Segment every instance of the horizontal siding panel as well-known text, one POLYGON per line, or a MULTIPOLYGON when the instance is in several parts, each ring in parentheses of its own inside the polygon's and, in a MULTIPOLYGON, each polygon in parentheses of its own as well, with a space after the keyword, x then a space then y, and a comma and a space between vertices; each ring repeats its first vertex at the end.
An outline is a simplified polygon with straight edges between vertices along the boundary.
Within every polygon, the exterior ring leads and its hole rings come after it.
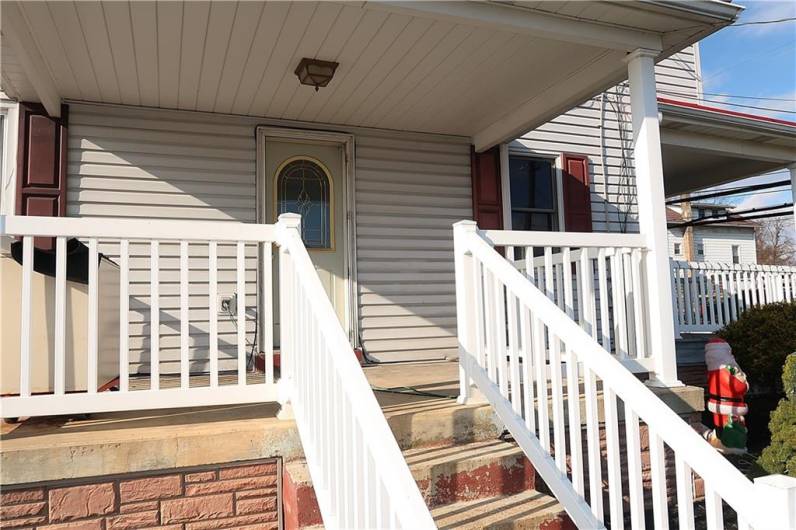
MULTIPOLYGON (((363 346, 377 360, 441 358, 456 351, 452 223, 472 217, 468 141, 457 138, 409 133, 354 130, 356 148, 354 197, 356 201, 358 290, 363 346)), ((258 119, 195 113, 73 104, 70 109, 68 215, 112 217, 255 221, 256 161, 255 129, 258 119)), ((179 246, 163 242, 160 247, 161 372, 168 373, 179 369, 179 246)), ((148 372, 149 326, 149 246, 131 243, 131 371, 148 372)), ((193 243, 189 248, 191 271, 189 294, 192 370, 206 370, 208 344, 207 245, 193 243)), ((229 295, 236 289, 234 247, 219 245, 219 295, 229 295)), ((234 325, 219 315, 220 368, 234 369, 234 325)), ((247 339, 253 340, 254 291, 256 259, 247 248, 247 339)), ((118 243, 100 245, 112 259, 118 252, 118 243)))

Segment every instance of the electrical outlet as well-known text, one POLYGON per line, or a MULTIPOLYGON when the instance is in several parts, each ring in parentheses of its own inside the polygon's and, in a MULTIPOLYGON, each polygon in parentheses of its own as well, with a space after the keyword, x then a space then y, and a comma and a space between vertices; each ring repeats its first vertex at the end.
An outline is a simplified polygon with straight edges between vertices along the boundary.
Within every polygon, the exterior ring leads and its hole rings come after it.
POLYGON ((236 315, 237 311, 237 294, 233 293, 232 295, 218 295, 218 313, 221 315, 236 315))

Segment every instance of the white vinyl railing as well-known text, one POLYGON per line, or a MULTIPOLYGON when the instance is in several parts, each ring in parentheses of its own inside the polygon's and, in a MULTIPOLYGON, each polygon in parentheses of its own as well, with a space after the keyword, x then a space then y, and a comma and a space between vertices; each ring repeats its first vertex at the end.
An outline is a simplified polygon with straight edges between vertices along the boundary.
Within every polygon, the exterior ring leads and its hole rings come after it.
POLYGON ((796 267, 743 264, 736 264, 676 261, 671 260, 672 289, 676 326, 679 333, 698 332, 713 332, 734 321, 747 309, 776 302, 791 302, 796 300, 796 267))
POLYGON ((627 518, 632 529, 645 528, 647 515, 652 516, 651 528, 667 529, 675 514, 680 528, 695 528, 695 501, 704 502, 707 529, 723 529, 726 509, 736 511, 739 529, 796 528, 796 490, 791 479, 779 476, 767 477, 753 483, 725 459, 645 385, 539 288, 492 248, 491 244, 526 245, 512 233, 478 232, 473 222, 461 222, 454 226, 458 328, 460 349, 461 401, 467 402, 477 389, 488 400, 542 478, 579 528, 624 528, 627 518), (704 501, 697 499, 696 477, 704 484, 704 501), (641 465, 646 459, 649 463, 648 474, 641 465))
POLYGON ((408 467, 324 289, 299 235, 299 216, 285 214, 280 217, 280 328, 283 390, 292 405, 322 516, 326 528, 401 528, 413 530, 436 528, 408 467))
MULTIPOLYGON (((1 351, 5 366, 19 366, 18 392, 0 399, 2 417, 13 417, 270 401, 276 401, 270 313, 261 332, 266 372, 251 374, 247 333, 247 307, 253 307, 257 281, 247 274, 247 256, 256 256, 258 246, 269 256, 276 234, 276 226, 221 222, 96 218, 57 218, 26 216, 0 216, 0 236, 22 240, 19 352, 1 351), (87 285, 80 289, 67 280, 67 241, 74 237, 88 246, 87 285), (34 238, 54 238, 55 272, 51 281, 34 272, 34 238), (218 312, 219 272, 222 259, 236 295, 237 305, 226 317, 218 312), (237 331, 219 338, 219 319, 230 318, 237 331), (131 372, 131 349, 139 344, 138 363, 144 376, 131 372), (192 378, 192 363, 206 367, 201 381, 192 378), (53 291, 36 299, 33 284, 53 291), (85 292, 85 306, 75 305, 81 289, 85 292), (192 318, 198 310, 202 314, 199 330, 192 318), (167 362, 172 368, 168 375, 160 370, 167 362), (195 298, 204 299, 205 306, 196 308, 195 298), (85 318, 85 329, 77 329, 77 322, 85 318), (37 339, 52 333, 51 343, 37 339), (227 370, 219 368, 221 353, 227 370), (162 354, 168 345, 170 359, 162 354), (100 260, 100 253, 112 260, 100 260)), ((269 268, 260 278, 270 305, 271 282, 270 257, 264 259, 269 268)))
POLYGON ((509 254, 522 259, 515 260, 515 266, 542 292, 607 350, 613 353, 632 371, 647 371, 652 365, 647 316, 647 287, 644 270, 647 252, 643 237, 638 234, 606 234, 590 233, 495 231, 484 231, 484 237, 494 246, 506 246, 509 254))

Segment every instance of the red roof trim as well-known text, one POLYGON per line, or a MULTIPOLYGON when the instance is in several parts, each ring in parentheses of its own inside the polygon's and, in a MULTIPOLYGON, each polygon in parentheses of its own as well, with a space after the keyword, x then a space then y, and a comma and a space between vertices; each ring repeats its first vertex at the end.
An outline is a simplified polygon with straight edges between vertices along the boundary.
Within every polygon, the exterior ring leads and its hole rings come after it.
POLYGON ((659 102, 676 106, 702 110, 726 115, 752 119, 772 123, 796 127, 796 122, 768 117, 764 116, 738 112, 716 107, 712 107, 694 103, 677 100, 668 98, 658 97, 659 102))

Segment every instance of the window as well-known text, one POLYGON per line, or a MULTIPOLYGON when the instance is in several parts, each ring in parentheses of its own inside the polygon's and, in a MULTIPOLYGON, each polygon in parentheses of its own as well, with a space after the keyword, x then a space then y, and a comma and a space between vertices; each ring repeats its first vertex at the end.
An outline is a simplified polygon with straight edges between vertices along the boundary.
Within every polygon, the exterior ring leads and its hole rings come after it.
POLYGON ((697 255, 702 256, 704 256, 704 243, 700 242, 696 244, 697 248, 697 255))
POLYGON ((558 215, 555 178, 552 161, 544 159, 511 156, 509 160, 509 169, 511 212, 511 224, 513 230, 529 230, 552 231, 558 229, 558 215))
POLYGON ((732 251, 732 263, 735 264, 739 264, 740 262, 740 250, 739 245, 732 245, 731 249, 732 251))
POLYGON ((681 244, 679 243, 674 243, 674 254, 676 255, 680 255, 681 253, 681 244))
POLYGON ((276 188, 277 192, 277 214, 288 213, 296 213, 302 215, 301 224, 302 238, 307 248, 333 249, 332 208, 331 177, 327 169, 318 161, 303 157, 286 160, 277 172, 276 188))

